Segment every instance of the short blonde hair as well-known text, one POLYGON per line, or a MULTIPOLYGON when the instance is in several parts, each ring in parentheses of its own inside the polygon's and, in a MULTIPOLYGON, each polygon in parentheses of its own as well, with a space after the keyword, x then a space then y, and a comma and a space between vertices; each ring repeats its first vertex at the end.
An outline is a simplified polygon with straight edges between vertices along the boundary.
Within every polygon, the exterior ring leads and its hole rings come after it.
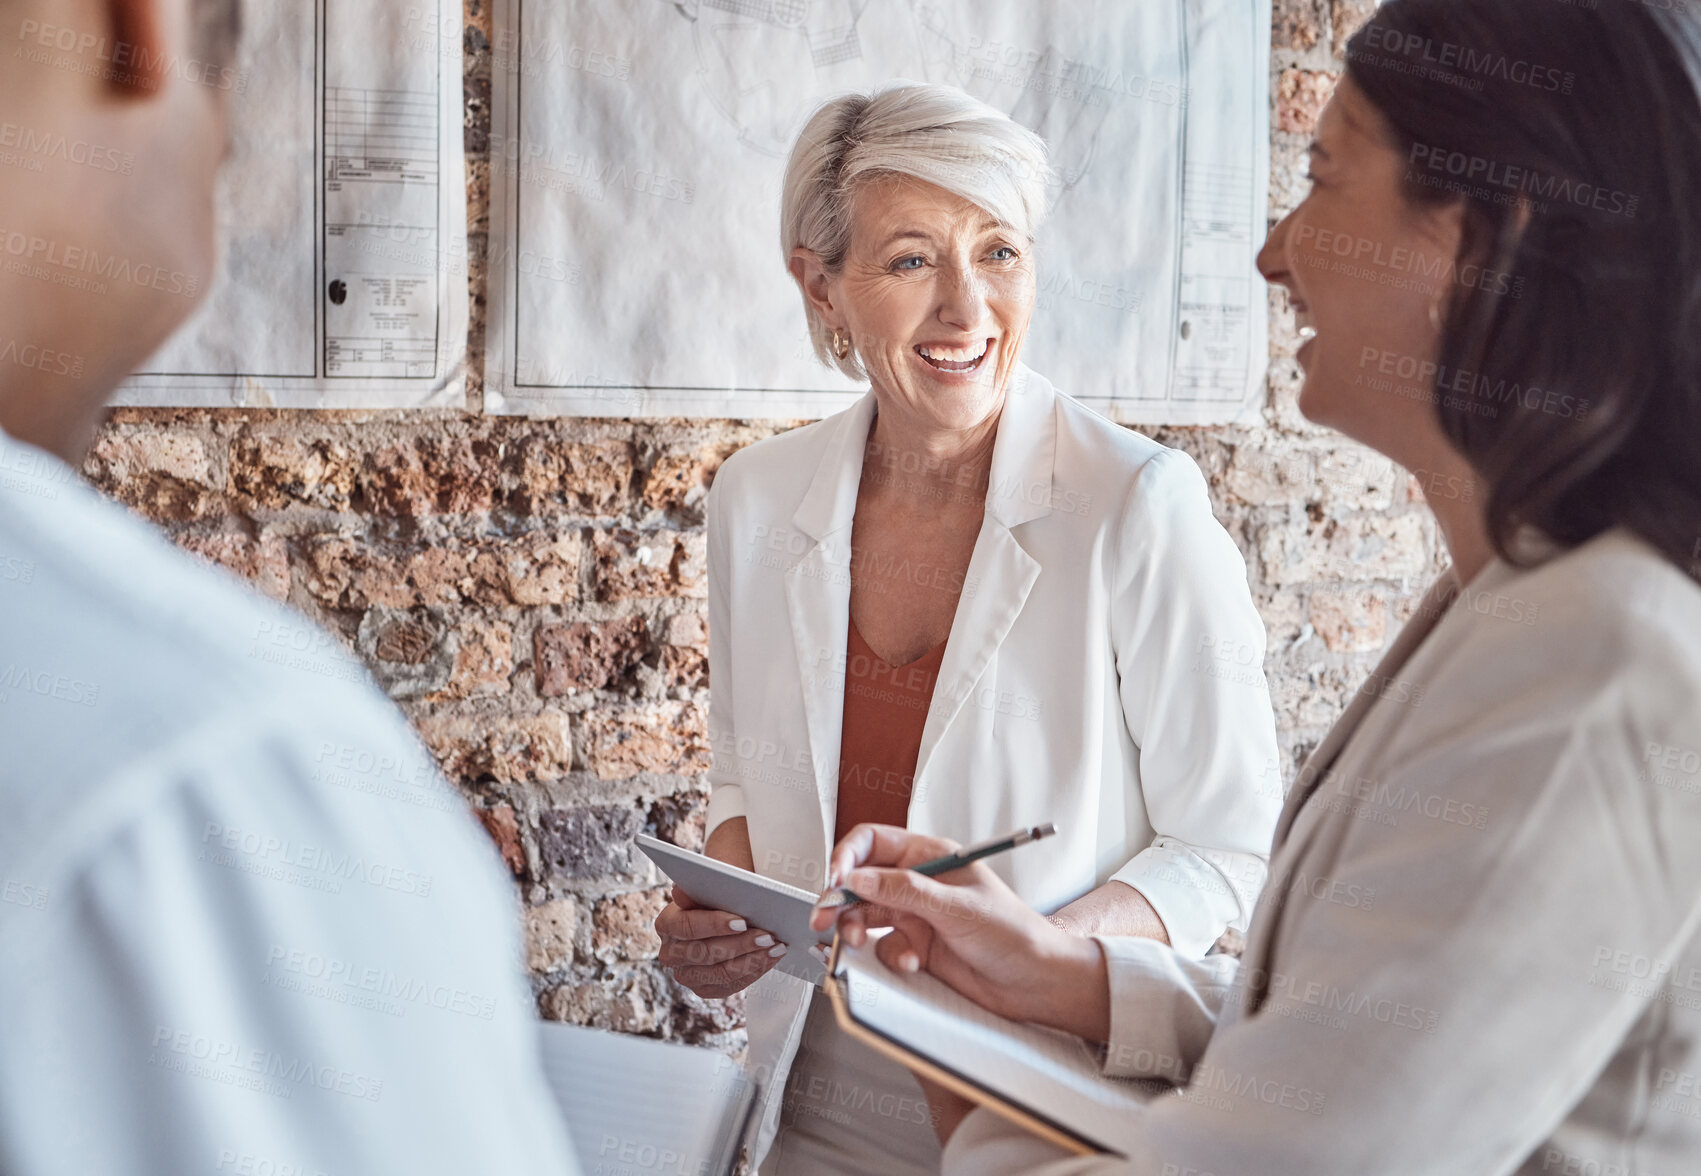
MULTIPOLYGON (((793 250, 801 246, 817 253, 829 273, 839 273, 851 244, 853 199, 860 183, 882 176, 908 176, 937 186, 981 207, 1000 222, 1032 239, 1043 219, 1051 172, 1043 139, 998 110, 951 86, 905 83, 866 94, 849 93, 830 100, 813 114, 798 137, 785 172, 781 212, 782 252, 788 263, 793 250)), ((832 331, 804 298, 810 338, 817 358, 856 380, 865 377, 854 350, 841 360, 831 352, 832 331)))

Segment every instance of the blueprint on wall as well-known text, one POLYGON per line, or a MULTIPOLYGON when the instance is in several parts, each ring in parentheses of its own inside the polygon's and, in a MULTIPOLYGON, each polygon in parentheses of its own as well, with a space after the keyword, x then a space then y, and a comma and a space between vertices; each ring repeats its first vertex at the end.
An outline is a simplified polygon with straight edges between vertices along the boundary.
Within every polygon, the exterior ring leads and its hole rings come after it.
POLYGON ((1063 389, 1116 418, 1155 424, 1231 421, 1256 402, 1266 364, 1264 287, 1252 264, 1266 227, 1270 0, 1084 0, 1042 5, 1020 0, 502 0, 496 10, 490 311, 486 404, 491 411, 603 415, 821 417, 847 404, 859 390, 812 358, 800 304, 777 241, 779 195, 786 154, 808 114, 828 96, 901 78, 956 84, 1045 137, 1058 175, 1039 245, 1038 307, 1023 359, 1063 389))
POLYGON ((219 274, 193 317, 121 389, 114 403, 135 405, 385 407, 464 404, 467 323, 465 182, 462 146, 461 8, 458 0, 295 0, 246 6, 240 58, 225 77, 232 116, 230 152, 220 180, 221 259, 219 274))

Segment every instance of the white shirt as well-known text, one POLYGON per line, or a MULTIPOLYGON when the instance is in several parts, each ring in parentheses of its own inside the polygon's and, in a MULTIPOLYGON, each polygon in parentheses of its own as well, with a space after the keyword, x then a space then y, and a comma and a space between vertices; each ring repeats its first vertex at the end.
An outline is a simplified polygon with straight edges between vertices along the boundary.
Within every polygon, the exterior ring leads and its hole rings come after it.
POLYGON ((397 713, 341 645, 305 620, 192 559, 87 487, 64 463, 0 433, 0 1013, 0 1170, 11 1176, 57 1173, 290 1174, 577 1172, 538 1063, 533 1004, 521 974, 516 902, 489 843, 397 713))
MULTIPOLYGON (((1262 668, 1266 633, 1250 597, 1243 558, 1212 512, 1204 478, 1190 457, 1109 422, 1019 367, 998 424, 985 507, 923 733, 908 814, 909 828, 970 843, 1050 820, 1060 834, 989 862, 1031 906, 1049 913, 1111 879, 1127 882, 1150 900, 1180 952, 1202 956, 1227 927, 1245 928, 1265 876, 1265 856, 1282 798, 1274 721, 1262 668)), ((712 789, 708 825, 745 816, 757 871, 794 885, 819 889, 835 823, 850 585, 850 538, 874 402, 872 393, 842 414, 750 446, 723 464, 709 498, 712 789)), ((802 1021, 808 986, 774 973, 752 986, 747 1000, 752 1062, 781 1088, 802 1021)), ((912 568, 917 585, 933 583, 937 569, 912 568)))
POLYGON ((1143 1145, 1129 1159, 1063 1159, 1057 1150, 979 1110, 966 1119, 946 1149, 946 1173, 1064 1176, 1419 1176, 1434 1173, 1666 1176, 1697 1171, 1701 1140, 1701 588, 1639 539, 1614 531, 1530 571, 1494 561, 1454 599, 1450 579, 1437 586, 1295 784, 1278 826, 1271 871, 1242 959, 1188 960, 1152 941, 1105 939, 1113 1010, 1106 1072, 1189 1083, 1143 1110, 1143 1145))

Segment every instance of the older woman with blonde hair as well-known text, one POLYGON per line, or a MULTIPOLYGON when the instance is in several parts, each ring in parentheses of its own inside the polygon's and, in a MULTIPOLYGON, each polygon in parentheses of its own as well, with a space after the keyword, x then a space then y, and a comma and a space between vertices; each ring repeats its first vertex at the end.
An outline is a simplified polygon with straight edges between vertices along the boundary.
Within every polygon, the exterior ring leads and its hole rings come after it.
MULTIPOLYGON (((952 88, 908 84, 828 102, 804 127, 785 175, 781 243, 820 357, 871 388, 849 411, 752 446, 723 465, 709 500, 712 767, 707 852, 793 885, 821 889, 830 845, 859 822, 874 821, 967 842, 1051 820, 1062 832, 993 866, 1022 900, 1073 933, 1148 936, 1196 958, 1246 922, 1259 889, 1281 792, 1271 707, 1261 674, 1265 639, 1238 549, 1212 515, 1204 480, 1190 458, 1098 417, 1019 363, 1036 291, 1036 238, 1049 176, 1042 141, 1004 115, 952 88)), ((773 968, 788 948, 725 912, 704 910, 679 890, 658 919, 662 960, 700 997, 723 998, 747 987, 752 1062, 773 1090, 761 1143, 764 1173, 936 1171, 940 1155, 921 1088, 904 1070, 840 1033, 818 992, 773 968)))

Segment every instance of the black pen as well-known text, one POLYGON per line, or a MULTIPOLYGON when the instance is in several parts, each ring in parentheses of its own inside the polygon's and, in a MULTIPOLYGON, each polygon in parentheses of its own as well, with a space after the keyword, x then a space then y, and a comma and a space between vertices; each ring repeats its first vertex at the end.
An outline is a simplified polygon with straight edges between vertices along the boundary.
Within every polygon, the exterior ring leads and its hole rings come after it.
MULTIPOLYGON (((1001 853, 1030 842, 1054 835, 1057 831, 1055 824, 1048 822, 929 861, 911 868, 917 873, 931 877, 958 869, 981 859, 1001 853)), ((837 908, 866 901, 847 888, 841 887, 820 899, 815 906, 816 910, 837 908)))

